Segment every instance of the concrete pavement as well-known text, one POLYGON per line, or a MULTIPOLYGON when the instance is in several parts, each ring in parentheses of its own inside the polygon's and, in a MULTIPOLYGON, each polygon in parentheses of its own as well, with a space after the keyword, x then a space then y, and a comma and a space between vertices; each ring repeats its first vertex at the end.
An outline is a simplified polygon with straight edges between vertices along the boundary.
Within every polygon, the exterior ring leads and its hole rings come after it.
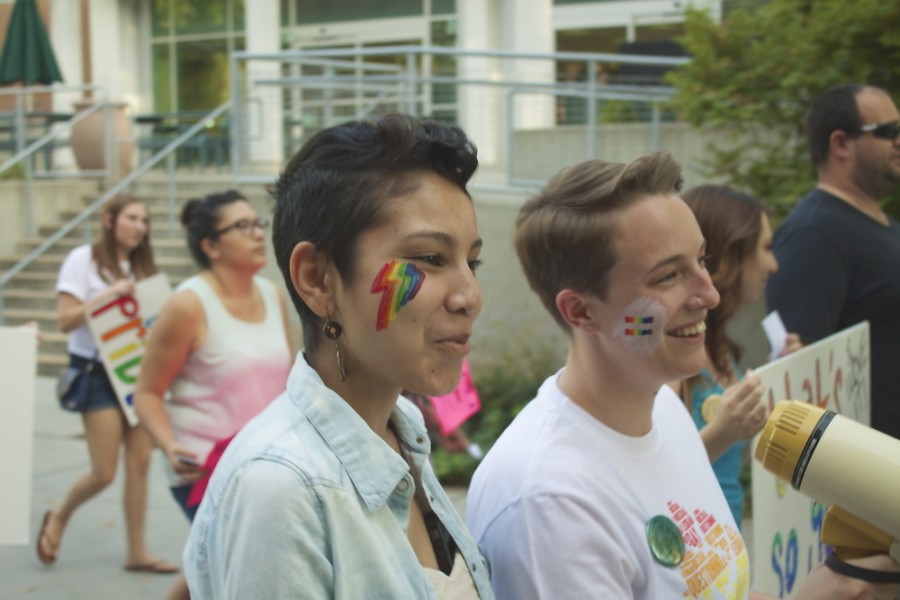
MULTIPOLYGON (((34 544, 44 512, 59 503, 77 477, 88 470, 89 460, 80 416, 60 410, 54 395, 54 380, 39 376, 36 388, 31 510, 29 543, 25 546, 0 546, 0 599, 162 599, 174 580, 174 575, 142 574, 124 571, 125 549, 124 518, 122 506, 123 477, 121 464, 115 481, 103 492, 82 506, 72 517, 59 551, 59 559, 53 567, 45 567, 37 558, 34 544)), ((179 564, 181 551, 188 532, 188 523, 170 496, 159 452, 155 452, 151 466, 147 520, 147 543, 151 552, 179 564)))

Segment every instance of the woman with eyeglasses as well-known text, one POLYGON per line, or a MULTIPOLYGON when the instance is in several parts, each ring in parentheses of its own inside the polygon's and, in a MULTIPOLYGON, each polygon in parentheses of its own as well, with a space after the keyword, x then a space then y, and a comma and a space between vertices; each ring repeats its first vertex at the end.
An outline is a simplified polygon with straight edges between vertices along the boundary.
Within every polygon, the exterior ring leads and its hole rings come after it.
MULTIPOLYGON (((202 271, 182 283, 162 308, 151 331, 134 394, 134 406, 143 425, 166 456, 174 499, 192 522, 210 474, 223 449, 238 430, 273 400, 284 388, 293 358, 285 302, 273 283, 256 275, 266 265, 266 220, 258 217, 250 203, 235 190, 188 201, 180 217, 187 230, 187 245, 202 271)), ((168 598, 188 597, 186 582, 180 577, 170 592, 168 598)))

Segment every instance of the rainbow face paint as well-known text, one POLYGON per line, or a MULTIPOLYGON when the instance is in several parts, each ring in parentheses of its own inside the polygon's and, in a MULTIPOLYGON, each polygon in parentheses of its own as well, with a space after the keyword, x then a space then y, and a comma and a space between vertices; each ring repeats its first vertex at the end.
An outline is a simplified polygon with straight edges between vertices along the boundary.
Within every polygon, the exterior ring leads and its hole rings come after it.
POLYGON ((371 293, 382 293, 376 323, 376 330, 380 331, 386 328, 396 316, 399 310, 416 296, 425 278, 425 274, 409 262, 392 260, 384 265, 375 277, 371 289, 371 293))
POLYGON ((645 297, 637 299, 628 305, 617 318, 613 331, 613 335, 627 345, 632 351, 642 354, 647 354, 656 348, 661 342, 663 333, 663 326, 666 320, 665 310, 659 302, 653 299, 645 297))
POLYGON ((653 331, 651 326, 654 321, 654 317, 650 316, 628 316, 627 314, 624 318, 626 324, 633 326, 631 327, 626 327, 624 330, 624 336, 639 336, 652 335, 653 331))

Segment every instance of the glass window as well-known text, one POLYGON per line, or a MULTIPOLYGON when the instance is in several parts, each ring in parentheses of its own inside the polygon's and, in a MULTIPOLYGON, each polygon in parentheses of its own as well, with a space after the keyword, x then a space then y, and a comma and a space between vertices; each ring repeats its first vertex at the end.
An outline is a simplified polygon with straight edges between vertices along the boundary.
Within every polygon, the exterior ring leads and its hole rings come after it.
POLYGON ((601 28, 562 30, 556 32, 556 52, 614 53, 618 53, 620 44, 626 41, 627 35, 625 27, 613 27, 609 28, 601 28))
POLYGON ((212 33, 228 31, 228 0, 175 0, 174 9, 174 19, 176 34, 212 33))
POLYGON ((244 31, 246 27, 246 21, 245 17, 246 13, 245 4, 245 0, 233 0, 232 13, 232 17, 233 23, 232 28, 237 31, 244 31))
POLYGON ((293 24, 292 21, 290 11, 292 4, 291 0, 280 0, 280 21, 281 27, 288 27, 293 24))
POLYGON ((177 44, 177 65, 178 111, 207 111, 223 103, 230 95, 229 83, 228 48, 225 40, 203 40, 181 42, 177 44))
POLYGON ((152 36, 168 35, 170 33, 171 21, 170 0, 153 0, 151 4, 150 13, 152 36))
POLYGON ((161 112, 208 111, 222 103, 231 94, 228 85, 230 77, 229 52, 245 48, 245 21, 246 0, 151 0, 150 16, 153 39, 152 44, 154 111, 161 112))
POLYGON ((685 34, 685 26, 681 23, 675 24, 667 24, 641 25, 636 27, 635 38, 638 41, 672 41, 685 34))
POLYGON ((152 45, 154 108, 156 112, 170 112, 173 110, 172 101, 172 93, 170 76, 171 72, 170 45, 165 43, 160 43, 152 45))
MULTIPOLYGON (((435 21, 431 23, 431 45, 438 47, 455 47, 457 39, 457 23, 454 19, 445 21, 435 21)), ((446 55, 433 55, 431 66, 433 75, 445 77, 457 77, 457 57, 446 55)), ((457 85, 448 83, 435 83, 432 87, 432 103, 437 104, 455 103, 457 99, 457 85)))
POLYGON ((456 14, 456 0, 432 0, 432 14, 437 15, 441 15, 456 14))
POLYGON ((297 17, 297 24, 303 25, 343 21, 412 16, 419 16, 424 14, 423 0, 293 0, 297 17))

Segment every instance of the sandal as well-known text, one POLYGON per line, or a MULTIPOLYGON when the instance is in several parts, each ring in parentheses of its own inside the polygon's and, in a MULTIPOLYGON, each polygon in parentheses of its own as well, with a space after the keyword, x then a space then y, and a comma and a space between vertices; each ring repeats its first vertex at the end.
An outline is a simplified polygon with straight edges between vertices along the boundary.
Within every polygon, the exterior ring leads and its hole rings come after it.
POLYGON ((178 572, 179 570, 178 566, 160 558, 147 563, 135 564, 129 564, 124 566, 125 571, 150 573, 157 574, 169 574, 178 572))
POLYGON ((57 545, 50 537, 47 530, 52 511, 48 510, 45 514, 43 520, 42 525, 37 538, 36 547, 37 554, 41 562, 48 566, 55 564, 57 557, 56 553, 57 545), (48 542, 51 549, 49 552, 45 551, 44 540, 48 542))

